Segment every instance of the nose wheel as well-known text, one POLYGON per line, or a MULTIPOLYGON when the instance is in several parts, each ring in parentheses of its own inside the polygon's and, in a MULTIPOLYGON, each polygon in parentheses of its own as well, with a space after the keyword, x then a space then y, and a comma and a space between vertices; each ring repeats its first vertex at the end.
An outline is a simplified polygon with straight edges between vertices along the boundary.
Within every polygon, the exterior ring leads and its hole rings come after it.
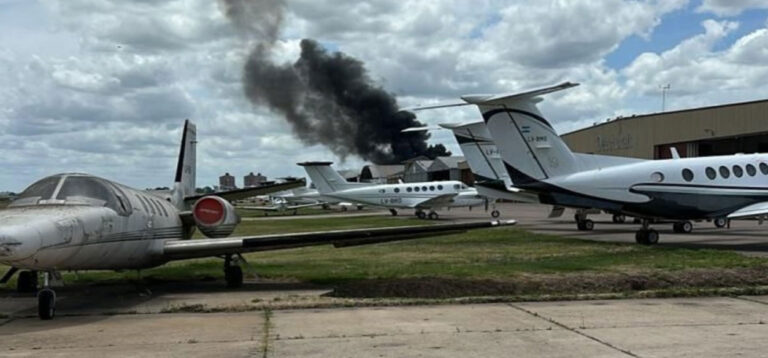
POLYGON ((416 216, 420 219, 426 219, 427 215, 424 211, 420 210, 417 210, 415 213, 416 216))
POLYGON ((55 310, 56 302, 56 294, 54 290, 50 288, 50 279, 51 273, 45 272, 43 275, 44 279, 43 284, 43 288, 39 291, 37 295, 38 303, 38 315, 41 320, 50 320, 54 318, 56 309, 55 310))
POLYGON ((654 230, 649 227, 650 221, 645 218, 642 222, 642 228, 636 232, 636 242, 639 244, 648 246, 657 244, 659 240, 659 233, 655 230, 654 230))
POLYGON ((692 232, 693 227, 691 222, 689 221, 685 221, 681 222, 675 223, 673 225, 673 231, 676 233, 688 233, 692 232))
POLYGON ((498 210, 494 210, 491 212, 491 216, 494 218, 498 218, 500 216, 500 212, 498 210))
POLYGON ((397 210, 393 208, 389 209, 389 210, 392 216, 397 216, 398 214, 397 210))

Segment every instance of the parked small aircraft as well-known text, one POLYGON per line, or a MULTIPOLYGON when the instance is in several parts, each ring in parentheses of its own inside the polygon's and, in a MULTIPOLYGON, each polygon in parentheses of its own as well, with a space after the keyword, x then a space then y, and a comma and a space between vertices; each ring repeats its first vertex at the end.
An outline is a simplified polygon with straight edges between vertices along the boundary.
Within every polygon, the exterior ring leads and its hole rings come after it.
POLYGON ((388 184, 356 183, 348 182, 331 167, 332 162, 307 162, 297 164, 303 166, 312 181, 317 187, 321 195, 355 203, 389 208, 392 215, 398 215, 397 209, 415 209, 415 215, 420 218, 438 219, 440 215, 434 210, 447 207, 471 207, 484 205, 487 199, 479 195, 476 190, 458 181, 443 181, 408 183, 388 184), (423 210, 429 210, 428 214, 423 210))
MULTIPOLYGON (((515 187, 537 195, 540 202, 560 206, 585 209, 594 208, 617 214, 641 218, 642 228, 636 232, 636 242, 648 245, 658 243, 659 233, 649 227, 655 221, 674 221, 673 229, 677 232, 690 232, 692 228, 691 220, 711 219, 721 223, 726 219, 762 216, 768 214, 768 190, 763 182, 768 174, 768 155, 762 154, 720 156, 661 160, 645 160, 598 155, 573 153, 537 108, 540 96, 576 86, 573 82, 516 94, 461 96, 464 102, 420 108, 416 110, 472 105, 479 108, 493 141, 498 148, 508 174, 515 187)), ((579 229, 591 230, 595 223, 582 216, 578 222, 579 229)))
POLYGON ((204 196, 195 195, 196 129, 188 120, 184 127, 174 186, 167 200, 144 191, 130 188, 115 182, 85 174, 59 174, 41 179, 25 189, 7 209, 0 212, 0 263, 12 267, 0 280, 4 284, 18 271, 17 288, 22 291, 33 291, 37 288, 38 272, 43 272, 42 288, 37 292, 38 312, 40 319, 52 319, 55 313, 56 294, 51 288, 51 280, 61 270, 114 270, 150 268, 174 260, 214 256, 224 257, 225 279, 229 287, 239 287, 243 280, 242 271, 234 257, 245 252, 285 249, 313 245, 332 244, 337 247, 411 239, 510 224, 515 222, 473 222, 467 223, 266 235, 227 238, 235 229, 240 220, 229 201, 284 190, 303 185, 303 181, 244 189, 204 196), (190 239, 195 228, 200 230, 208 239, 190 239))

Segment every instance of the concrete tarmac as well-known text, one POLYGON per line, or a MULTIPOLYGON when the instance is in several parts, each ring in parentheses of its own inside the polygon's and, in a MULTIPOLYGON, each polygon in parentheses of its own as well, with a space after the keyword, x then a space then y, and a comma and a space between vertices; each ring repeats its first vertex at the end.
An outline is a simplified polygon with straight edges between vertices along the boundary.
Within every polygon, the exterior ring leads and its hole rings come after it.
POLYGON ((148 313, 103 315, 94 312, 80 316, 58 317, 51 321, 41 321, 35 318, 0 319, 0 357, 93 357, 97 356, 138 357, 232 357, 247 356, 272 357, 644 357, 763 357, 768 349, 768 324, 768 297, 730 297, 556 302, 529 302, 525 303, 257 311, 229 313, 148 313))

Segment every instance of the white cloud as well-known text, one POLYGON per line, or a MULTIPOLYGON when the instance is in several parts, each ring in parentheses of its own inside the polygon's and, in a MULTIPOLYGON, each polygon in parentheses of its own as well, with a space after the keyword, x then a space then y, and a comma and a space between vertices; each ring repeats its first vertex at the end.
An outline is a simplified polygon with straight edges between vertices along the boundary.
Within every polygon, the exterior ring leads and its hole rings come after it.
POLYGON ((768 2, 764 0, 703 0, 701 5, 697 8, 697 12, 710 12, 722 17, 735 16, 749 9, 768 9, 768 2))

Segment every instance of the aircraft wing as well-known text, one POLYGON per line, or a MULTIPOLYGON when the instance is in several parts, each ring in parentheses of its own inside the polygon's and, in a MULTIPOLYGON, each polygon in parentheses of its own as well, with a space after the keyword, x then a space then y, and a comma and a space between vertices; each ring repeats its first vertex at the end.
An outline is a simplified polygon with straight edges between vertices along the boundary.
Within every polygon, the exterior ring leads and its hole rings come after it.
POLYGON ((237 237, 217 239, 171 240, 165 242, 162 255, 170 260, 175 260, 251 252, 276 250, 329 244, 335 247, 344 247, 414 239, 459 233, 469 230, 514 225, 515 220, 508 221, 484 221, 459 223, 382 228, 343 230, 301 233, 263 235, 246 237, 237 237))
POLYGON ((734 219, 751 217, 755 217, 759 216, 768 215, 768 202, 761 202, 744 207, 731 213, 726 217, 729 219, 734 219))
POLYGON ((261 195, 265 195, 277 192, 304 186, 307 184, 303 178, 299 180, 282 183, 249 188, 238 189, 229 191, 212 193, 213 194, 204 194, 186 197, 185 202, 190 205, 199 199, 207 195, 216 195, 230 201, 238 200, 261 195))

